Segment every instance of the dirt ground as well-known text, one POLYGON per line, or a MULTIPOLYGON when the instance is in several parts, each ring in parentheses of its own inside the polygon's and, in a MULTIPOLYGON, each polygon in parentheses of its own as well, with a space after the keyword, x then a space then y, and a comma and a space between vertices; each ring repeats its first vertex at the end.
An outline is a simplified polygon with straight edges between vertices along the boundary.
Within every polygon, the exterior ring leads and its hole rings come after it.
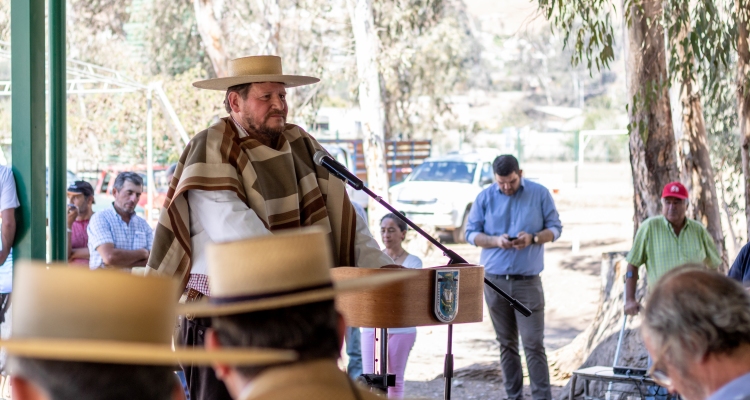
MULTIPOLYGON (((527 177, 540 177, 543 182, 550 182, 561 189, 554 197, 564 228, 559 240, 545 247, 545 269, 542 275, 546 301, 545 318, 545 344, 548 353, 567 344, 590 323, 596 312, 600 283, 601 253, 628 250, 631 244, 632 230, 632 183, 629 164, 588 164, 581 170, 578 188, 574 184, 574 168, 572 164, 526 164, 523 171, 527 177)), ((452 399, 505 399, 505 393, 499 368, 499 347, 485 306, 484 320, 480 323, 455 325, 453 349, 456 375, 453 382, 452 399)), ((447 337, 447 326, 418 327, 417 340, 409 358, 406 373, 406 394, 407 398, 442 399, 444 391, 443 366, 447 337)), ((480 250, 468 244, 451 244, 447 245, 470 262, 478 263, 480 250)), ((445 264, 445 258, 434 250, 423 259, 425 266, 445 264)), ((553 396, 557 398, 565 381, 553 382, 553 396)), ((528 379, 525 375, 525 398, 530 398, 528 379)))

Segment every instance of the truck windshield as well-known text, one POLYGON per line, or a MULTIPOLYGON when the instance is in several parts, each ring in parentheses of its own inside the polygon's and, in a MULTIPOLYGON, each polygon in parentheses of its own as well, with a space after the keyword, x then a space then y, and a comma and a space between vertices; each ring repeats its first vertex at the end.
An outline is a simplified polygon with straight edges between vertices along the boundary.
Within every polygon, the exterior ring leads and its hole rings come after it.
POLYGON ((411 179, 413 181, 434 181, 449 182, 472 183, 473 181, 476 163, 452 162, 425 162, 415 170, 411 179))

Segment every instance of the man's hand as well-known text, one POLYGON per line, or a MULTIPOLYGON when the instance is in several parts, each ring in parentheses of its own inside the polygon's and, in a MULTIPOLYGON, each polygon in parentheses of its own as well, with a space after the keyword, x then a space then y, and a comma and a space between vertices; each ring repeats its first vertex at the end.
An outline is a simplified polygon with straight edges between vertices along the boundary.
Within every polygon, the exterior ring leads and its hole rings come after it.
POLYGON ((496 236, 495 239, 496 243, 495 243, 497 248, 498 247, 506 250, 512 248, 513 246, 512 242, 509 239, 509 235, 507 234, 502 234, 504 235, 496 236))
POLYGON ((77 207, 68 205, 67 218, 67 225, 68 229, 71 229, 73 224, 77 218, 79 214, 77 207))
POLYGON ((512 242, 512 246, 517 250, 521 250, 527 247, 532 244, 533 235, 529 234, 525 232, 521 231, 518 235, 517 239, 512 242))
POLYGON ((625 303, 624 307, 624 311, 626 315, 631 315, 631 316, 635 315, 639 313, 641 307, 639 303, 635 300, 627 300, 625 303))

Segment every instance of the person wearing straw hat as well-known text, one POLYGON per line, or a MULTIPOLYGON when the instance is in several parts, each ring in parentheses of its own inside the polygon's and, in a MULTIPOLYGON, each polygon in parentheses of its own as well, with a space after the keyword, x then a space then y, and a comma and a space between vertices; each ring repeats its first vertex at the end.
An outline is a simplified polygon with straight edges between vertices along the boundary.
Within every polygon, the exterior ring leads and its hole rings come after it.
POLYGON ((8 364, 11 376, 12 398, 16 400, 163 400, 184 398, 184 392, 174 373, 178 361, 204 365, 214 361, 245 365, 259 365, 294 360, 296 355, 289 351, 243 349, 231 351, 208 351, 204 349, 172 349, 172 335, 176 313, 175 294, 180 284, 175 280, 157 277, 140 277, 116 271, 94 271, 38 262, 23 261, 18 263, 15 280, 16 288, 10 338, 0 342, 9 355, 8 364))
MULTIPOLYGON (((298 126, 287 123, 286 89, 316 83, 318 78, 283 74, 281 59, 275 56, 253 56, 230 60, 228 76, 192 83, 196 88, 224 91, 224 106, 229 115, 193 137, 178 162, 156 230, 146 273, 178 277, 186 287, 184 295, 186 301, 194 301, 210 294, 207 267, 206 248, 209 244, 243 239, 306 226, 319 226, 327 232, 333 256, 333 265, 377 268, 394 263, 380 248, 370 234, 363 219, 357 215, 347 194, 344 183, 313 162, 314 153, 324 149, 315 139, 298 126)), ((214 372, 203 368, 190 368, 185 371, 194 400, 229 399, 228 395, 220 382, 215 379, 214 372)), ((187 319, 181 326, 181 335, 187 344, 202 345, 205 331, 210 325, 210 319, 187 319)))
POLYGON ((208 267, 212 296, 197 302, 181 304, 179 309, 181 313, 199 316, 211 316, 213 326, 207 331, 206 348, 216 350, 250 347, 284 349, 296 351, 300 359, 290 363, 272 366, 235 367, 220 361, 214 362, 214 369, 235 400, 286 399, 326 400, 375 399, 380 397, 356 385, 346 373, 338 369, 337 364, 346 324, 335 309, 334 300, 338 293, 367 289, 410 277, 409 271, 383 271, 365 278, 332 281, 330 270, 334 264, 328 234, 320 228, 307 229, 233 242, 211 245, 208 249, 208 267), (255 253, 258 257, 247 257, 255 253))

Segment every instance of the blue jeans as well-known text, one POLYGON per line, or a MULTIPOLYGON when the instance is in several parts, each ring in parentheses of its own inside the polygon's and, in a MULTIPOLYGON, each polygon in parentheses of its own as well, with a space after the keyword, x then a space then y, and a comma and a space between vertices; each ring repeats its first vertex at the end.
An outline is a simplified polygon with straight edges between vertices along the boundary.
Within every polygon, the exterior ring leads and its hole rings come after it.
POLYGON ((361 343, 361 336, 360 329, 356 327, 347 327, 346 330, 345 340, 346 344, 346 352, 349 359, 347 369, 348 375, 353 379, 355 379, 361 375, 363 371, 362 366, 361 343))

